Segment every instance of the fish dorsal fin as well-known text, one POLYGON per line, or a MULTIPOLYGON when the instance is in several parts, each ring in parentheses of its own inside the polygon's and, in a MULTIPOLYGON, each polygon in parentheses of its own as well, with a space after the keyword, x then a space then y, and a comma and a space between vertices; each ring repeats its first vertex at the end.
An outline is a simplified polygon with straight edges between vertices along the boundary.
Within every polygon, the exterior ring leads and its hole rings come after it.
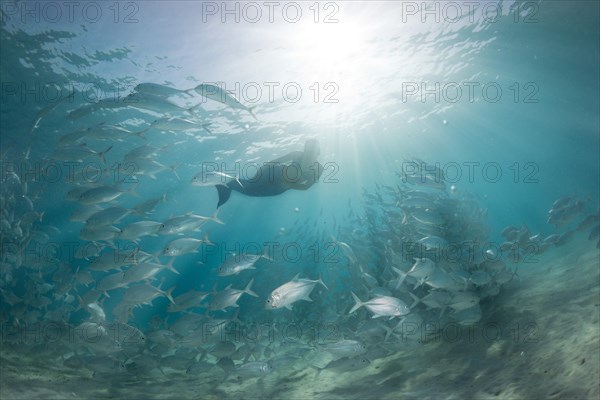
POLYGON ((300 275, 298 272, 292 280, 293 281, 297 281, 299 279, 299 275, 300 275))

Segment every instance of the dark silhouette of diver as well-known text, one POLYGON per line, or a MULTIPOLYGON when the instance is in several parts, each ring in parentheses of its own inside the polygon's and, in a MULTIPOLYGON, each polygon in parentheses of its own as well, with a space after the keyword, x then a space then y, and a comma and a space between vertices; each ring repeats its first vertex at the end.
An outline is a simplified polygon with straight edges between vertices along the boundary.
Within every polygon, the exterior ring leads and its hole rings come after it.
POLYGON ((310 139, 305 142, 304 151, 295 151, 264 164, 251 179, 233 180, 224 185, 220 184, 216 185, 219 198, 217 208, 228 201, 233 190, 248 196, 259 197, 273 196, 281 194, 289 189, 306 190, 319 180, 324 168, 317 160, 320 153, 318 140, 310 139))

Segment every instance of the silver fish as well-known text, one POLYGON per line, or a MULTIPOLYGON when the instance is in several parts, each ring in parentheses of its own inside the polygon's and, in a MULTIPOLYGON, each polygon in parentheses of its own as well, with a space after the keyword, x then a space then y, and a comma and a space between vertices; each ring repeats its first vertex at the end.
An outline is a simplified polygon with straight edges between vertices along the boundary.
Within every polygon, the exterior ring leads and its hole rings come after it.
MULTIPOLYGON (((83 205, 79 207, 71 213, 69 217, 69 221, 74 222, 85 222, 89 217, 102 210, 103 210, 101 206, 95 205, 83 205)), ((77 194, 77 198, 78 198, 81 193, 77 194)), ((85 188, 82 192, 86 190, 85 188)))
POLYGON ((235 180, 239 185, 243 187, 242 183, 238 178, 219 171, 202 171, 193 176, 191 182, 192 186, 203 187, 213 186, 219 184, 225 185, 231 181, 235 180))
POLYGON ((452 299, 448 305, 451 308, 456 311, 460 311, 469 308, 473 307, 479 304, 479 296, 474 293, 470 292, 457 292, 452 298, 452 299))
POLYGON ((178 275, 179 273, 173 266, 174 258, 169 263, 165 265, 161 264, 146 262, 136 264, 129 267, 123 274, 123 282, 130 283, 145 280, 151 279, 160 272, 166 269, 178 275))
POLYGON ((255 297, 259 296, 250 289, 252 285, 254 280, 252 279, 247 285, 245 289, 243 290, 232 289, 230 284, 223 290, 219 292, 213 292, 211 295, 211 301, 209 305, 209 309, 213 311, 218 310, 223 310, 229 307, 238 307, 237 301, 244 293, 255 297))
POLYGON ((136 240, 142 237, 147 236, 157 236, 158 231, 162 224, 161 222, 151 221, 140 221, 129 224, 122 228, 119 234, 119 238, 125 240, 136 240))
POLYGON ((435 271, 435 265, 433 261, 427 258, 415 258, 415 263, 408 272, 404 272, 394 267, 391 268, 401 277, 396 286, 397 290, 400 286, 409 275, 418 280, 418 287, 435 271))
POLYGON ((117 227, 110 225, 104 225, 97 227, 85 227, 81 229, 79 234, 79 238, 83 240, 96 241, 101 241, 112 242, 117 236, 120 231, 117 227))
POLYGON ((129 139, 133 136, 143 137, 143 133, 141 134, 138 132, 133 132, 127 129, 117 125, 111 125, 102 123, 92 128, 90 128, 86 131, 85 136, 86 138, 104 141, 106 140, 122 142, 129 139))
POLYGON ((180 181, 180 178, 176 170, 179 165, 166 166, 154 160, 147 158, 142 158, 124 162, 118 165, 117 172, 118 176, 121 177, 121 181, 143 175, 151 178, 152 179, 156 179, 156 175, 164 171, 172 171, 176 178, 180 181))
POLYGON ((150 145, 143 145, 135 148, 130 151, 124 155, 123 160, 124 163, 129 161, 133 161, 139 159, 151 158, 157 156, 160 151, 164 150, 170 146, 170 144, 166 145, 158 148, 150 145))
POLYGON ((216 222, 220 224, 225 224, 218 217, 218 210, 210 217, 208 217, 197 215, 190 213, 184 215, 171 218, 163 223, 159 229, 158 233, 163 235, 168 234, 179 234, 191 231, 197 231, 206 223, 210 221, 216 222))
POLYGON ((340 341, 319 346, 322 349, 328 352, 338 358, 351 357, 363 354, 367 351, 367 347, 363 342, 355 340, 345 339, 340 341))
POLYGON ((165 246, 163 250, 163 255, 171 257, 174 257, 190 253, 196 253, 198 252, 197 248, 203 243, 211 244, 206 235, 204 239, 184 238, 175 239, 165 246))
POLYGON ((233 255, 225 259, 225 261, 219 266, 218 271, 218 275, 222 277, 227 276, 236 275, 245 270, 252 269, 256 269, 254 266, 257 261, 261 258, 271 259, 265 254, 260 255, 241 253, 243 254, 239 254, 233 255))
POLYGON ((211 293, 207 292, 203 292, 194 290, 191 290, 187 292, 175 297, 175 304, 170 304, 167 311, 170 313, 179 312, 190 308, 201 307, 201 302, 211 293))
POLYGON ((101 186, 87 190, 80 195, 78 201, 82 204, 95 204, 113 201, 122 195, 126 193, 131 193, 139 197, 135 191, 134 192, 135 187, 125 190, 123 190, 115 186, 101 186))
POLYGON ((469 279, 471 282, 477 286, 483 286, 491 282, 492 278, 487 272, 483 271, 479 270, 481 271, 474 271, 471 275, 469 279))
POLYGON ((443 289, 451 291, 456 291, 463 290, 468 282, 461 283, 451 275, 447 273, 440 269, 437 270, 425 279, 425 284, 437 289, 443 289))
POLYGON ((186 113, 195 118, 196 116, 194 110, 198 105, 193 106, 188 108, 182 107, 165 99, 164 97, 148 93, 135 92, 128 95, 123 101, 127 106, 144 110, 147 110, 164 114, 181 113, 186 113))
POLYGON ((94 103, 87 104, 69 112, 67 119, 72 120, 78 119, 102 109, 107 109, 122 108, 130 106, 122 99, 108 98, 94 103))
POLYGON ((171 294, 175 287, 170 288, 166 292, 157 287, 145 283, 133 286, 126 290, 123 296, 123 303, 133 305, 149 305, 155 299, 159 297, 167 297, 170 302, 174 304, 174 300, 171 294))
POLYGON ((150 129, 155 129, 168 131, 179 132, 194 130, 201 130, 203 129, 210 133, 209 127, 212 123, 200 123, 187 119, 175 117, 166 118, 153 121, 150 126, 144 130, 144 132, 150 129))
POLYGON ((92 227, 118 223, 120 221, 125 217, 132 213, 132 211, 119 206, 115 206, 99 211, 90 216, 86 221, 86 226, 92 227))
POLYGON ((246 378, 257 377, 266 375, 272 372, 272 368, 268 362, 260 361, 250 361, 252 362, 247 362, 236 367, 233 372, 237 375, 241 377, 246 378))
POLYGON ((222 88, 218 86, 210 84, 200 84, 194 89, 197 93, 206 98, 219 102, 228 106, 234 109, 243 110, 248 112, 255 119, 257 119, 253 111, 253 107, 247 107, 238 101, 237 99, 222 88))
POLYGON ((325 367, 321 368, 313 366, 312 367, 318 370, 314 378, 316 379, 324 369, 332 372, 341 373, 349 372, 358 370, 366 367, 370 365, 370 361, 365 357, 357 356, 359 357, 346 357, 329 362, 325 367))
POLYGON ((153 83, 141 83, 135 86, 134 91, 153 95, 167 97, 175 95, 186 95, 192 97, 192 96, 189 92, 194 89, 184 90, 177 89, 169 86, 153 83))
POLYGON ((166 192, 160 197, 150 199, 134 207, 134 211, 138 214, 149 214, 153 213, 155 208, 162 202, 163 203, 167 201, 167 194, 166 192))
POLYGON ((405 315, 410 313, 410 308, 401 300, 394 297, 386 296, 380 296, 365 302, 363 302, 351 291, 355 304, 349 312, 349 315, 361 307, 365 307, 374 314, 372 318, 376 318, 384 316, 389 316, 391 320, 392 318, 405 315))
POLYGON ((124 287, 125 287, 129 284, 123 280, 123 271, 119 271, 105 276, 98 282, 96 286, 96 290, 104 293, 108 298, 108 291, 124 287))
POLYGON ((292 280, 275 289, 269 296, 265 304, 265 309, 276 309, 285 307, 290 310, 292 309, 292 304, 300 300, 313 301, 309 296, 317 283, 328 289, 320 277, 319 280, 299 279, 297 274, 292 280))
POLYGON ((88 147, 84 142, 80 144, 76 144, 58 147, 55 150, 52 157, 53 159, 62 161, 83 162, 87 158, 93 155, 99 157, 102 162, 106 164, 105 154, 111 150, 113 146, 111 146, 104 150, 99 152, 92 149, 88 147))

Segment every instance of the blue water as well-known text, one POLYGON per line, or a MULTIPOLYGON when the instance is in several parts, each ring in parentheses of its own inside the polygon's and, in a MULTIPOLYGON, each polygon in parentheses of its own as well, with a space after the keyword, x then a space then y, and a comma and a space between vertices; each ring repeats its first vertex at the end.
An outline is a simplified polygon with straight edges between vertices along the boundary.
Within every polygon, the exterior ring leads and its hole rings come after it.
MULTIPOLYGON (((60 264, 73 274, 89 268, 89 260, 72 258, 67 248, 88 243, 78 237, 84 223, 68 221, 78 202, 64 200, 76 185, 65 181, 71 166, 108 169, 101 182, 110 186, 121 182, 123 156, 138 145, 167 146, 152 159, 176 170, 159 172, 155 179, 140 175, 119 187, 134 188, 138 196, 125 194, 111 204, 129 208, 166 193, 167 200, 146 216, 129 215, 115 225, 119 228, 144 218, 161 222, 186 212, 209 217, 216 211, 217 193, 213 186, 192 186, 191 179, 206 166, 215 166, 229 174, 250 179, 256 166, 302 148, 307 139, 316 138, 320 144, 319 162, 327 168, 318 183, 305 191, 291 190, 274 197, 249 197, 235 192, 217 215, 225 224, 210 222, 185 237, 203 238, 206 233, 215 246, 202 245, 199 252, 176 257, 174 265, 181 275, 161 271, 153 285, 180 295, 192 289, 207 291, 229 285, 242 290, 253 276, 257 297, 241 296, 239 317, 242 321, 333 322, 346 327, 344 316, 353 303, 349 292, 363 289, 352 284, 357 268, 337 244, 332 247, 334 264, 327 257, 334 237, 350 246, 364 267, 385 286, 391 275, 382 271, 389 259, 386 249, 405 240, 393 230, 403 226, 401 216, 387 214, 396 200, 370 198, 387 190, 420 189, 419 185, 402 184, 397 172, 410 172, 413 156, 445 171, 446 189, 432 191, 463 205, 454 221, 472 218, 485 233, 464 230, 461 237, 500 245, 504 227, 526 225, 532 235, 562 234, 599 209, 600 165, 600 100, 599 3, 589 1, 481 2, 473 9, 464 3, 431 2, 403 2, 280 3, 272 12, 262 3, 163 1, 141 2, 78 2, 73 10, 66 2, 2 2, 0 159, 2 163, 3 205, 11 232, 3 230, 3 265, 9 264, 13 281, 2 279, 3 289, 23 299, 18 312, 4 294, 2 306, 2 326, 44 321, 44 312, 59 308, 66 298, 58 294, 38 317, 23 318, 37 309, 26 302, 33 297, 26 282, 38 273, 56 289, 62 283, 51 277, 60 264), (253 111, 237 110, 196 94, 167 97, 185 109, 200 104, 193 114, 182 112, 150 112, 134 108, 101 109, 74 119, 71 113, 98 101, 122 101, 139 83, 155 83, 183 90, 217 82, 253 111), (150 128, 144 138, 132 135, 124 140, 85 140, 78 142, 98 152, 110 147, 105 164, 95 155, 70 164, 54 154, 62 135, 102 123, 140 132, 156 120, 169 117, 192 119, 199 126, 188 132, 150 128), (42 255, 42 266, 13 265, 11 239, 17 220, 29 210, 44 216, 20 227, 29 233, 46 232, 49 237, 30 253, 37 256, 56 244, 57 256, 42 255), (299 302, 293 310, 264 311, 265 300, 272 290, 296 276, 315 280, 320 274, 330 290, 314 289, 312 303, 299 302), (226 278, 217 277, 217 269, 229 252, 261 253, 266 243, 274 243, 275 261, 259 260, 257 270, 226 278), (570 223, 560 227, 547 223, 547 213, 562 195, 585 201, 585 209, 570 223), (20 199, 23 195, 33 202, 32 211, 20 199), (48 175, 50 164, 59 178, 48 175), (12 170, 20 177, 15 185, 12 170)), ((172 324, 181 314, 167 316, 168 299, 161 297, 148 306, 137 308, 129 322, 145 332, 172 324)), ((156 255, 177 235, 144 238, 134 247, 156 255)), ((118 289, 101 302, 110 322, 118 318, 112 313, 126 289, 118 289)), ((78 325, 91 316, 79 308, 66 315, 63 322, 78 325)), ((67 283, 67 293, 80 297, 94 287, 67 283)), ((208 313, 200 307, 194 312, 216 318, 230 318, 233 310, 208 313)), ((99 240, 99 245, 127 249, 128 242, 99 240)), ((586 245, 589 228, 572 239, 586 245)), ((106 274, 93 272, 96 283, 106 274)))

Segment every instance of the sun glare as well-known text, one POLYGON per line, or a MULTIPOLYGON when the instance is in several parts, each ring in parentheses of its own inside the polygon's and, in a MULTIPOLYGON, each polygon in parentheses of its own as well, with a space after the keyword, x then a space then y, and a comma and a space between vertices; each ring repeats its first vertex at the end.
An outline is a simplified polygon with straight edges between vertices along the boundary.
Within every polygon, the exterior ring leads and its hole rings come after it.
POLYGON ((349 72, 357 66, 355 57, 365 45, 364 38, 361 34, 362 28, 358 22, 346 19, 342 22, 332 23, 306 23, 293 35, 292 46, 297 52, 302 62, 312 72, 316 74, 343 74, 349 72))
POLYGON ((338 100, 338 104, 327 109, 340 111, 349 107, 356 106, 358 89, 362 85, 366 84, 373 59, 368 53, 368 48, 367 44, 368 36, 365 26, 355 19, 351 20, 344 18, 343 22, 333 23, 307 23, 294 31, 289 43, 293 53, 294 62, 297 67, 298 78, 308 84, 312 85, 317 81, 320 85, 321 104, 325 96, 338 100))
POLYGON ((328 71, 332 72, 343 71, 347 68, 352 56, 362 44, 359 36, 358 27, 347 22, 343 24, 339 23, 335 24, 312 24, 307 26, 302 32, 297 39, 299 48, 307 57, 306 61, 314 65, 319 70, 323 72, 328 71))

